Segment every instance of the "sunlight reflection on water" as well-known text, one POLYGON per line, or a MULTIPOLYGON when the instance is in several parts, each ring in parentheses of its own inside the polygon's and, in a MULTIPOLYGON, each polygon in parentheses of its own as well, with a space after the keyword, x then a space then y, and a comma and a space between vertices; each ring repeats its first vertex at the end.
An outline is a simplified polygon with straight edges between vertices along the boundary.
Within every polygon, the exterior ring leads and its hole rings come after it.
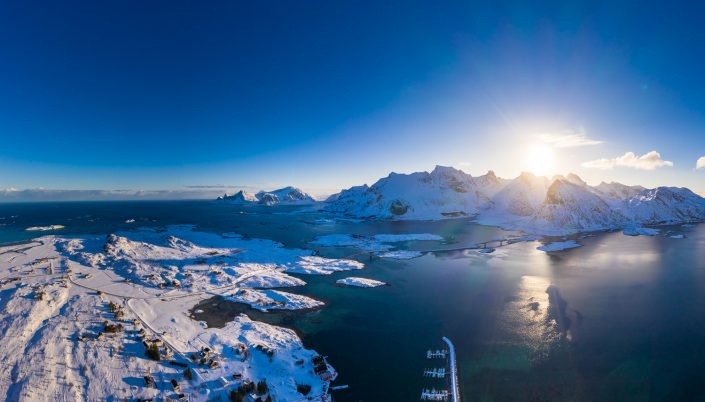
POLYGON ((520 280, 516 294, 505 304, 500 323, 501 330, 509 337, 508 342, 526 345, 536 352, 547 342, 553 341, 556 331, 556 321, 549 316, 549 295, 547 291, 550 285, 550 279, 536 276, 523 276, 520 280))

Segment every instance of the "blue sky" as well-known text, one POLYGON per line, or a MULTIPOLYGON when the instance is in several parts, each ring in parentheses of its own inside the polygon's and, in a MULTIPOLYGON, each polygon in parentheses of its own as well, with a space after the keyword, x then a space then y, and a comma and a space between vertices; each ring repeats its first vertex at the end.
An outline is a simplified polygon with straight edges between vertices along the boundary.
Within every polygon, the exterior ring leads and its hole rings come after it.
POLYGON ((370 181, 392 172, 430 170, 437 164, 456 166, 477 176, 492 168, 501 176, 513 177, 523 170, 542 170, 546 174, 576 172, 594 185, 602 180, 648 185, 679 185, 705 192, 705 170, 695 170, 696 160, 705 154, 705 33, 700 19, 705 9, 694 4, 666 5, 637 2, 474 3, 329 1, 197 2, 70 1, 66 2, 2 2, 0 15, 0 188, 109 189, 179 189, 188 186, 246 186, 269 188, 292 183, 319 194, 370 181))

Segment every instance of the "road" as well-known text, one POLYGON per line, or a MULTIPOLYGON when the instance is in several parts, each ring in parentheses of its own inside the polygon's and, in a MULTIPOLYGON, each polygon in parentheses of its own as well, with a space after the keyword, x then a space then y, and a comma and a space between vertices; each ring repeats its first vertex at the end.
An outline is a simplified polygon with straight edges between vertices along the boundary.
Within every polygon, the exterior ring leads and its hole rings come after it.
MULTIPOLYGON (((271 269, 259 269, 244 274, 238 277, 233 283, 223 286, 210 288, 202 291, 192 292, 178 291, 176 295, 137 296, 128 295, 105 291, 99 288, 86 285, 75 281, 71 274, 68 275, 68 279, 74 285, 86 289, 94 291, 100 291, 104 294, 120 298, 125 300, 125 304, 130 311, 146 330, 150 331, 152 335, 159 339, 185 361, 190 363, 190 359, 186 356, 185 352, 181 351, 157 330, 147 321, 140 316, 130 303, 133 299, 144 300, 149 300, 160 299, 166 301, 182 298, 206 295, 218 295, 222 293, 220 291, 235 287, 240 283, 249 278, 271 269)), ((191 372, 196 375, 200 381, 204 381, 197 369, 191 372)))

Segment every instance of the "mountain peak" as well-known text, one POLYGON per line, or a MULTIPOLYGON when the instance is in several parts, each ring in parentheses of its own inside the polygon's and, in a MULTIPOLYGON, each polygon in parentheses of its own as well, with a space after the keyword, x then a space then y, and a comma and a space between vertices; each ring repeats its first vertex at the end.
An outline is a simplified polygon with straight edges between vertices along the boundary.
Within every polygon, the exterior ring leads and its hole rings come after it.
POLYGON ((228 201, 234 203, 244 203, 255 202, 258 200, 254 194, 248 193, 243 190, 241 190, 231 195, 225 194, 221 197, 218 197, 218 200, 228 201))
POLYGON ((518 180, 526 183, 530 183, 534 182, 537 178, 542 178, 542 176, 538 176, 531 172, 527 171, 524 171, 520 173, 520 174, 517 178, 518 180))
POLYGON ((577 184, 573 182, 562 176, 555 177, 548 189, 547 188, 545 203, 550 204, 558 204, 562 202, 566 192, 575 191, 576 187, 579 188, 577 184))
POLYGON ((430 174, 435 176, 440 175, 451 175, 466 174, 460 170, 454 168, 449 166, 446 166, 436 165, 432 172, 430 174))
POLYGON ((497 183, 499 182, 499 178, 498 178, 493 170, 488 170, 488 171, 485 175, 486 180, 489 182, 493 182, 497 183))
POLYGON ((575 184, 577 184, 583 186, 587 186, 587 183, 583 180, 576 174, 572 173, 569 173, 566 177, 567 180, 575 184))

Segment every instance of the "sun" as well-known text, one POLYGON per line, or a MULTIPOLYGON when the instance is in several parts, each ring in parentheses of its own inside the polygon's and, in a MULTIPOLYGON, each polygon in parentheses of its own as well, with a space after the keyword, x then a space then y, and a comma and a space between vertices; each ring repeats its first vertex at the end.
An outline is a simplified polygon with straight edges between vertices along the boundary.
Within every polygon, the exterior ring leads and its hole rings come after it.
POLYGON ((554 152, 552 148, 544 146, 535 146, 528 149, 525 158, 525 169, 537 175, 541 175, 546 176, 552 173, 554 166, 554 152))

